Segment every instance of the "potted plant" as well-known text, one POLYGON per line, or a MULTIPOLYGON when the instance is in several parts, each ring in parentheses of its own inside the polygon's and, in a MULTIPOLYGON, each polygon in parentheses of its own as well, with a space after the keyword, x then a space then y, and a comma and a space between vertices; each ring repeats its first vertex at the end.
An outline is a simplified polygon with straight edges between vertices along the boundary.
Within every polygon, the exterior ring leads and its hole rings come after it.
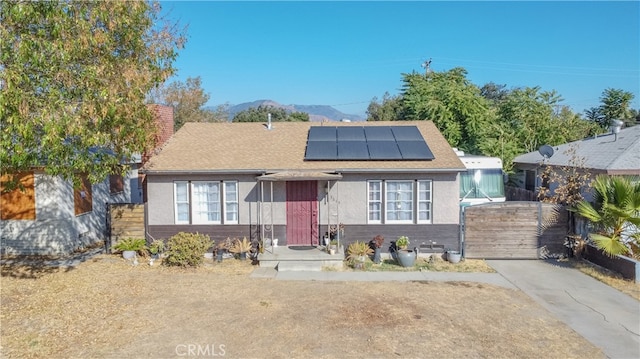
POLYGON ((406 236, 400 236, 396 241, 396 247, 400 250, 405 250, 407 249, 410 242, 408 237, 406 236))
POLYGON ((152 255, 152 259, 158 259, 164 251, 165 249, 165 245, 164 241, 155 239, 157 240, 152 241, 149 246, 149 251, 152 255))
POLYGON ((142 238, 134 238, 130 237, 119 240, 117 244, 113 247, 116 252, 122 252, 123 258, 127 259, 131 259, 135 257, 136 253, 138 253, 144 256, 146 255, 146 239, 142 238))
POLYGON ((407 249, 410 242, 408 237, 404 236, 401 236, 396 240, 395 244, 397 248, 396 254, 397 256, 397 260, 400 265, 404 267, 411 267, 415 264, 416 255, 415 251, 407 249))
POLYGON ((252 247, 252 243, 245 237, 244 236, 243 240, 237 239, 239 238, 234 239, 230 248, 229 249, 230 252, 238 255, 241 260, 246 260, 246 256, 248 251, 250 251, 252 247))
POLYGON ((451 250, 447 250, 446 253, 447 260, 451 263, 459 263, 461 259, 461 253, 458 251, 451 250))
POLYGON ((224 255, 232 246, 232 242, 231 238, 227 237, 225 240, 221 240, 216 246, 215 249, 217 262, 222 262, 224 255))
POLYGON ((148 248, 149 252, 151 253, 151 257, 149 260, 149 265, 151 266, 153 265, 155 260, 160 258, 161 254, 163 253, 165 249, 165 245, 164 241, 160 240, 156 240, 152 241, 148 248))
POLYGON ((381 248, 383 244, 385 238, 381 235, 376 235, 369 243, 369 245, 372 249, 374 251, 373 260, 374 263, 379 264, 381 261, 381 248))
POLYGON ((356 241, 348 245, 347 252, 347 258, 353 265, 355 269, 364 269, 364 264, 366 259, 369 255, 373 254, 373 251, 366 242, 356 241))
POLYGON ((328 251, 330 255, 334 255, 336 253, 337 249, 338 241, 334 239, 335 240, 331 240, 329 245, 328 247, 328 251))

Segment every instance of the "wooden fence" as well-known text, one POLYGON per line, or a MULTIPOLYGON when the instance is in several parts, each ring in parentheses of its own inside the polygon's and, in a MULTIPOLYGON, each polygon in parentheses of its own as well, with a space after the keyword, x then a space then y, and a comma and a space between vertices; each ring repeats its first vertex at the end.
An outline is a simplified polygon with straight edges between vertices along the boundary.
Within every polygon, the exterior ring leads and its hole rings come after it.
POLYGON ((145 238, 145 215, 144 204, 109 204, 109 242, 107 247, 108 249, 120 239, 130 237, 145 238))
POLYGON ((563 206, 538 202, 505 202, 480 205, 466 208, 463 216, 465 257, 470 258, 499 259, 532 259, 545 258, 553 255, 566 253, 564 242, 567 234, 568 218, 567 211, 563 206))

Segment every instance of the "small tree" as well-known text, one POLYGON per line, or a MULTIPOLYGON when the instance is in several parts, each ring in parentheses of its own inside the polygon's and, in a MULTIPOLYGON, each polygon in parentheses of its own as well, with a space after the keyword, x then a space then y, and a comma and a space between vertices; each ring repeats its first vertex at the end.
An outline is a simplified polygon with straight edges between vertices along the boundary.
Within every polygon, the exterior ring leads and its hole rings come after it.
POLYGON ((543 184, 539 189, 538 194, 538 198, 541 202, 560 204, 571 206, 584 199, 583 193, 590 188, 590 182, 591 174, 585 166, 586 159, 577 155, 577 145, 571 145, 563 154, 570 158, 566 166, 549 166, 542 163, 543 171, 540 175, 543 184), (552 192, 551 186, 554 187, 552 192))

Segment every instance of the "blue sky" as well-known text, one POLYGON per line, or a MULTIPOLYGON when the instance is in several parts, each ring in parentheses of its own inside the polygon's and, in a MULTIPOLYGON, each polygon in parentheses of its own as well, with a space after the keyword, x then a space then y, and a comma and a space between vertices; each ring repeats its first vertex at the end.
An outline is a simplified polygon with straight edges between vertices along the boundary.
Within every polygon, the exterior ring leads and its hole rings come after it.
POLYGON ((188 27, 188 42, 175 63, 178 72, 174 79, 201 76, 203 89, 211 95, 209 106, 224 103, 236 104, 268 98, 283 104, 330 105, 346 113, 363 115, 373 96, 381 98, 384 93, 397 94, 402 86, 401 73, 423 72, 422 63, 430 58, 433 71, 445 71, 455 67, 465 67, 471 82, 479 86, 489 82, 504 84, 509 88, 538 86, 547 91, 556 90, 576 113, 599 105, 599 98, 606 88, 622 89, 634 93, 633 108, 640 109, 640 1, 608 2, 482 2, 433 1, 410 2, 274 2, 162 1, 163 10, 173 19, 188 27))

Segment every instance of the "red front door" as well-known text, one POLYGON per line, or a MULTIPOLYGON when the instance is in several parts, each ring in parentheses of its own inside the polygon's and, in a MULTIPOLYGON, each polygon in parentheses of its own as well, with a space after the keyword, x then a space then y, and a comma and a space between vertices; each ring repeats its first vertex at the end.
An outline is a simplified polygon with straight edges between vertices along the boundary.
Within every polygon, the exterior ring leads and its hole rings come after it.
POLYGON ((318 241, 317 219, 318 215, 317 188, 317 181, 288 181, 286 184, 286 210, 287 222, 286 237, 288 245, 316 245, 318 241))

